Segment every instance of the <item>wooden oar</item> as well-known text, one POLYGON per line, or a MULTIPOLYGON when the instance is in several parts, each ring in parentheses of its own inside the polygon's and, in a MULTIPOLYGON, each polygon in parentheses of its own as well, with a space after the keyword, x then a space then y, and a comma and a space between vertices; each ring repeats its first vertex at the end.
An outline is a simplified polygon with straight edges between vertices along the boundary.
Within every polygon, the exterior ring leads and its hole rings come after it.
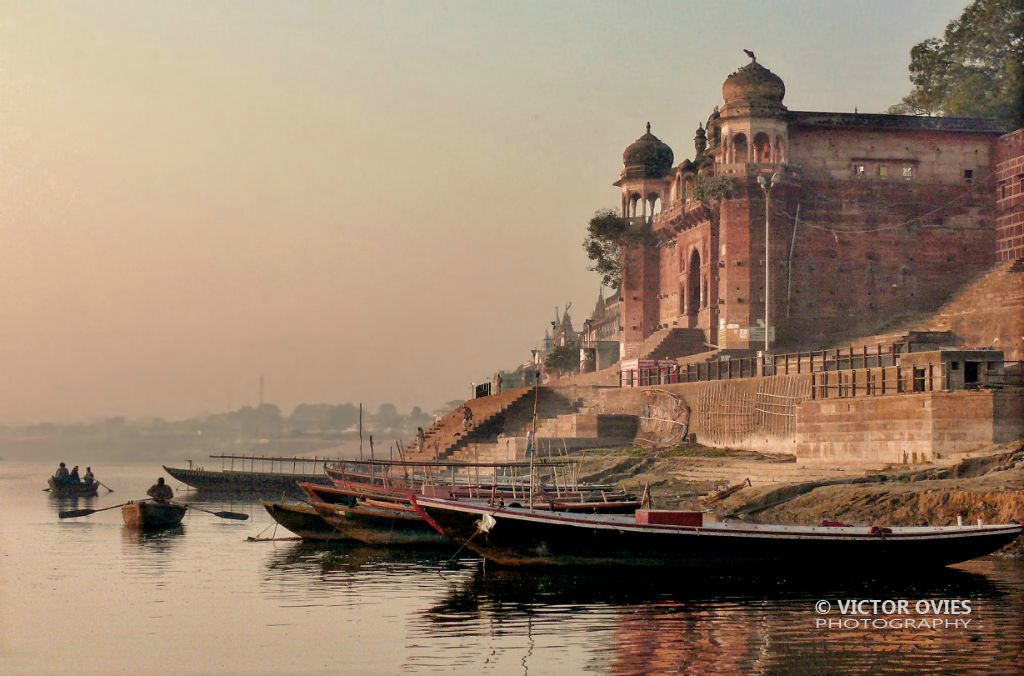
POLYGON ((176 503, 175 504, 199 511, 211 514, 221 518, 239 520, 247 520, 250 518, 248 514, 227 511, 213 511, 202 508, 186 503, 176 503))
POLYGON ((75 518, 83 516, 87 516, 95 513, 123 507, 128 502, 100 509, 93 509, 89 508, 81 509, 60 511, 58 515, 60 519, 71 518, 75 518))
POLYGON ((101 482, 97 481, 96 482, 97 484, 107 489, 109 493, 110 492, 114 492, 114 489, 110 488, 101 482))

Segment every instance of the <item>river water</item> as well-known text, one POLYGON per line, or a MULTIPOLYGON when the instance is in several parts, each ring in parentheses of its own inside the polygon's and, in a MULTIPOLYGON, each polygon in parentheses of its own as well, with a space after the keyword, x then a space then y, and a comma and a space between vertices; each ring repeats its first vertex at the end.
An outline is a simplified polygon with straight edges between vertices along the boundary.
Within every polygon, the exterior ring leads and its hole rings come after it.
POLYGON ((250 521, 228 521, 192 510, 179 530, 143 537, 124 528, 119 509, 70 520, 57 520, 59 509, 109 506, 142 496, 161 470, 148 464, 102 467, 97 476, 116 491, 73 503, 56 501, 43 491, 50 464, 0 462, 0 673, 157 674, 351 673, 384 674, 411 672, 530 674, 685 672, 689 673, 875 671, 1019 673, 1024 659, 1024 560, 990 557, 926 576, 913 575, 899 581, 851 580, 828 576, 828 561, 822 561, 822 579, 710 578, 679 573, 583 570, 564 572, 501 570, 464 553, 446 567, 455 550, 380 550, 351 544, 315 545, 289 541, 249 542, 247 536, 274 534, 272 522, 256 501, 193 500, 187 493, 178 495, 210 509, 249 512, 250 521), (918 601, 967 601, 970 613, 931 610, 910 616, 878 612, 874 627, 838 613, 838 603, 850 599, 907 600, 912 614, 918 601), (815 611, 819 600, 832 604, 827 615, 815 611), (817 625, 850 618, 856 626, 817 625))

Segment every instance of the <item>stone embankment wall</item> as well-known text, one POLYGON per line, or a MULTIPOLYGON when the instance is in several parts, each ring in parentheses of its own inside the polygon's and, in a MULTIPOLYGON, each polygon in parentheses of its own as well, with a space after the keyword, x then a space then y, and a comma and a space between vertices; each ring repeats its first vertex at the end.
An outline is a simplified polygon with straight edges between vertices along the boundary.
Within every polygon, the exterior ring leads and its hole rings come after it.
POLYGON ((911 463, 937 460, 987 445, 1009 442, 1024 436, 1024 393, 995 391, 958 391, 901 394, 892 396, 806 401, 801 404, 797 419, 795 444, 797 458, 812 460, 876 460, 893 463, 911 463))
POLYGON ((808 374, 667 385, 654 388, 620 388, 568 387, 563 391, 588 411, 643 416, 651 390, 659 390, 681 398, 687 409, 678 416, 698 443, 712 447, 726 447, 796 455, 799 460, 837 462, 875 461, 912 464, 937 460, 985 446, 1024 438, 1024 392, 996 390, 916 393, 811 400, 808 374))

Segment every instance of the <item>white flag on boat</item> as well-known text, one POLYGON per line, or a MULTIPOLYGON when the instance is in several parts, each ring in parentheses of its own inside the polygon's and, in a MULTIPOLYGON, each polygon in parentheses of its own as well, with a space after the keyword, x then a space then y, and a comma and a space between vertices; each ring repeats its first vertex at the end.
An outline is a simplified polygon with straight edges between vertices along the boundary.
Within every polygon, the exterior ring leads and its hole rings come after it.
POLYGON ((478 531, 484 533, 488 533, 497 523, 493 516, 485 513, 477 523, 478 531))

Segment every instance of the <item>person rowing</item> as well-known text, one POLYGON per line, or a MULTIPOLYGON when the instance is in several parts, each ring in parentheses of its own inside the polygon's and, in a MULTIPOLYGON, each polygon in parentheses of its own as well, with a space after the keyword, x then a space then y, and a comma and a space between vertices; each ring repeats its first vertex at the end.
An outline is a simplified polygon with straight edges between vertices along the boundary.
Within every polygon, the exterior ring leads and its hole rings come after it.
POLYGON ((165 484, 163 477, 159 477, 156 484, 155 484, 148 489, 147 494, 149 496, 155 501, 161 503, 166 503, 173 499, 173 491, 169 485, 165 484))

